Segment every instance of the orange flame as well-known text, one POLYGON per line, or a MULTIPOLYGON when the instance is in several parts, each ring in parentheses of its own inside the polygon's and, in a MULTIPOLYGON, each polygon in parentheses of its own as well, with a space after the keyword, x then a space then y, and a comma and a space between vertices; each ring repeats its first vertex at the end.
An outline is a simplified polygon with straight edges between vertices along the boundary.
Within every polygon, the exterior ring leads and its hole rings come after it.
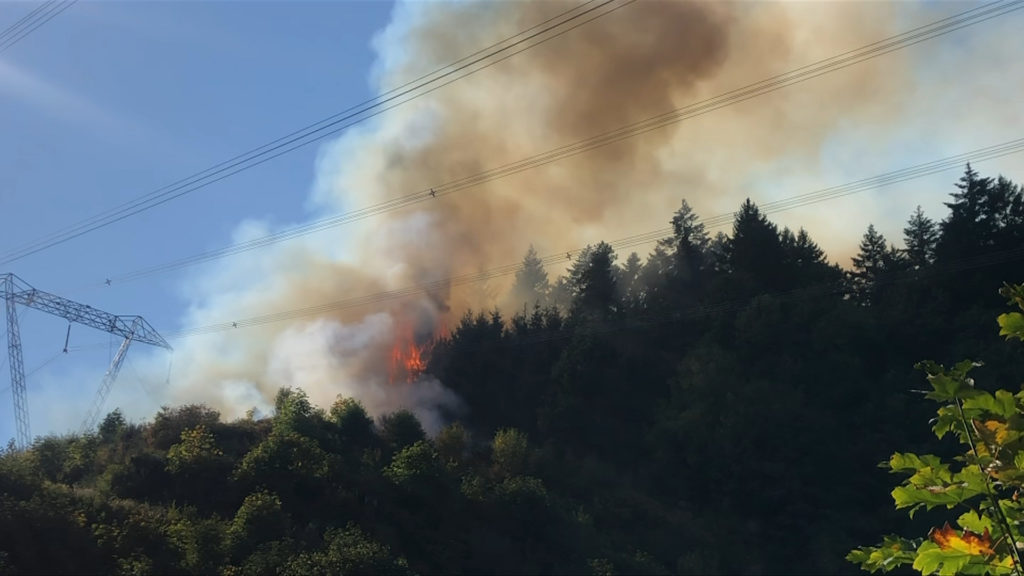
POLYGON ((389 380, 394 383, 403 377, 407 381, 411 383, 417 380, 420 375, 426 370, 431 344, 417 346, 411 329, 407 328, 398 331, 391 353, 391 360, 389 380))

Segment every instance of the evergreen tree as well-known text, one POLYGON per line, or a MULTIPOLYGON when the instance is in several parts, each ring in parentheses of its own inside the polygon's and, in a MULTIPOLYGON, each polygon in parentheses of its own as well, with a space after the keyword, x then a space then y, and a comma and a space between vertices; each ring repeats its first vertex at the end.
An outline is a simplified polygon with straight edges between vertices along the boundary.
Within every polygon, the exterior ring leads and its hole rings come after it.
POLYGON ((938 239, 938 230, 936 224, 930 218, 926 217, 920 205, 918 205, 915 211, 908 221, 907 226, 903 229, 905 250, 909 266, 913 267, 922 268, 929 265, 934 261, 936 244, 938 239))
POLYGON ((725 272, 728 268, 729 240, 728 235, 723 232, 719 231, 709 243, 707 254, 709 268, 717 273, 725 272))
POLYGON ((963 175, 956 185, 958 191, 951 194, 953 201, 944 204, 950 209, 950 215, 940 224, 941 235, 936 247, 936 258, 941 261, 949 261, 980 254, 993 240, 993 231, 989 226, 993 221, 986 217, 986 205, 992 183, 992 178, 981 178, 975 170, 968 164, 963 175))
POLYGON ((567 312, 571 308, 573 296, 573 292, 568 280, 565 276, 559 276, 551 287, 549 298, 550 305, 563 312, 567 312))
POLYGON ((643 292, 642 310, 651 311, 664 311, 672 306, 672 300, 668 292, 672 281, 675 266, 673 254, 664 246, 668 243, 662 241, 657 244, 640 271, 639 283, 643 292))
POLYGON ((594 246, 587 246, 570 268, 568 282, 573 294, 573 311, 596 315, 603 317, 617 310, 619 306, 615 261, 617 257, 612 247, 603 241, 594 246))
POLYGON ((627 259, 623 266, 618 269, 617 280, 621 300, 629 306, 635 308, 642 304, 643 294, 643 287, 642 280, 643 264, 639 256, 636 252, 632 252, 627 259))
POLYGON ((524 304, 531 306, 538 303, 543 307, 547 304, 551 288, 546 270, 533 245, 531 244, 523 260, 522 268, 516 272, 514 285, 512 290, 513 308, 518 309, 524 304))
POLYGON ((698 280, 698 275, 704 267, 705 253, 710 242, 704 225, 685 199, 681 201, 681 207, 675 212, 671 221, 673 236, 665 242, 665 246, 674 254, 674 271, 676 276, 684 282, 692 282, 698 280))
POLYGON ((837 280, 841 278, 842 274, 838 267, 829 264, 824 252, 810 237, 809 233, 802 226, 797 233, 793 234, 787 227, 780 235, 786 260, 783 264, 788 270, 793 279, 793 284, 799 286, 815 285, 837 280))
POLYGON ((755 204, 748 198, 741 206, 734 221, 733 234, 727 243, 728 269, 734 284, 742 294, 749 295, 763 292, 784 290, 790 281, 786 272, 781 264, 785 261, 785 252, 777 227, 766 218, 755 204))
POLYGON ((1024 242, 1024 195, 1020 186, 1000 175, 991 190, 989 206, 991 225, 995 230, 995 245, 999 250, 1016 248, 1024 242))
POLYGON ((792 259, 798 266, 809 266, 817 264, 827 264, 824 251, 812 240, 806 230, 801 227, 796 236, 795 241, 791 248, 792 259))
POLYGON ((709 240, 704 224, 700 222, 700 218, 685 199, 682 199, 680 208, 676 210, 671 220, 674 243, 677 249, 685 243, 703 251, 707 248, 709 240))
POLYGON ((877 279, 889 269, 888 265, 892 257, 890 250, 883 235, 877 231, 872 223, 868 228, 859 245, 859 252, 853 259, 853 271, 851 275, 854 281, 854 289, 861 303, 869 303, 877 279))
MULTIPOLYGON (((41 439, 26 450, 0 450, 0 573, 200 573, 237 574, 374 573, 531 574, 843 573, 843 553, 870 533, 911 531, 894 524, 889 482, 875 468, 893 437, 919 454, 935 436, 915 423, 931 414, 908 389, 913 363, 925 354, 941 363, 969 356, 983 362, 979 382, 1024 382, 1024 350, 1009 346, 991 330, 992 318, 1005 307, 984 300, 1003 281, 1022 282, 1020 262, 1007 260, 1004 253, 1024 245, 1024 206, 1019 187, 1002 177, 982 186, 978 174, 967 174, 953 200, 964 205, 938 230, 918 211, 909 223, 907 251, 898 251, 870 226, 853 264, 871 307, 811 291, 792 297, 786 291, 842 275, 803 229, 779 230, 748 200, 738 212, 731 238, 721 233, 710 242, 686 204, 674 216, 671 237, 657 245, 644 263, 634 254, 619 268, 609 244, 588 247, 551 289, 553 300, 572 314, 533 302, 506 322, 499 311, 469 314, 430 351, 427 370, 463 401, 450 426, 429 439, 412 411, 380 416, 380 410, 400 399, 419 412, 437 391, 435 382, 401 391, 367 386, 351 388, 374 409, 342 397, 325 411, 298 389, 281 391, 269 417, 222 422, 217 412, 201 405, 162 409, 150 423, 128 423, 115 411, 97 432, 41 439), (999 259, 939 255, 927 274, 911 274, 881 290, 879 279, 911 261, 930 262, 931 245, 1000 253, 999 259), (701 256, 696 275, 682 275, 678 255, 692 249, 701 256), (622 304, 633 293, 640 303, 622 304)), ((968 395, 962 409, 981 435, 976 451, 988 453, 990 440, 1020 444, 1013 397, 987 394, 959 379, 968 395)), ((973 524, 975 560, 991 565, 984 546, 1007 548, 991 528, 975 522, 978 507, 960 519, 973 524)), ((932 478, 912 487, 925 503, 943 503, 961 490, 934 490, 932 478)), ((910 546, 890 541, 870 554, 887 567, 910 546)), ((970 480, 982 477, 962 461, 947 471, 970 480)), ((913 544, 933 556, 942 545, 934 538, 913 544)), ((1020 315, 1003 315, 1004 328, 1024 325, 1020 315)), ((942 553, 963 560, 964 546, 942 553)))
POLYGON ((963 305, 973 302, 985 301, 985 306, 996 305, 997 299, 989 293, 981 292, 978 288, 1012 280, 1016 267, 1012 264, 979 268, 972 265, 980 258, 1019 248, 1024 240, 1020 219, 1022 198, 1019 187, 1004 179, 995 180, 981 176, 968 165, 956 186, 958 190, 952 194, 952 202, 947 203, 950 213, 940 226, 941 235, 936 246, 936 263, 943 267, 970 266, 966 272, 955 276, 947 275, 938 280, 953 302, 963 305))

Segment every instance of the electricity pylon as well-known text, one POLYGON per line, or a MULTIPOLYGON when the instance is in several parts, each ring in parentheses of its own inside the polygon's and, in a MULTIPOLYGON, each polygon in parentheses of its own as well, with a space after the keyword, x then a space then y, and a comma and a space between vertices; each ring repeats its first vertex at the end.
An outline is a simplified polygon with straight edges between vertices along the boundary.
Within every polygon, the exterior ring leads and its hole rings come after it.
POLYGON ((107 396, 118 375, 131 343, 135 341, 173 350, 164 338, 147 322, 140 316, 118 316, 34 288, 12 273, 0 274, 0 284, 6 307, 9 362, 18 447, 24 449, 30 445, 31 438, 22 350, 16 305, 20 305, 46 312, 59 317, 122 337, 123 341, 104 376, 91 408, 82 425, 82 432, 91 429, 98 419, 107 396))

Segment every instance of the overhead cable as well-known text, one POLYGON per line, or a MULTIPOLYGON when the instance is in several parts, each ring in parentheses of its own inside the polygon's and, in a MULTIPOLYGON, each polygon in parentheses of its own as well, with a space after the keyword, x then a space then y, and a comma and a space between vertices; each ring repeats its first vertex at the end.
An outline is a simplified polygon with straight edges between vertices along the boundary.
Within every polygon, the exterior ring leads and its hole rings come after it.
MULTIPOLYGON (((360 307, 417 296, 426 292, 437 291, 511 275, 523 268, 520 261, 478 272, 458 275, 393 290, 383 291, 301 308, 281 311, 244 319, 239 319, 195 327, 179 331, 165 331, 169 338, 180 338, 241 328, 252 327, 360 307)), ((977 163, 1024 151, 1024 138, 1022 138, 933 161, 811 192, 764 203, 758 206, 762 212, 768 215, 899 183, 960 167, 966 162, 977 163)), ((673 228, 667 227, 622 238, 607 243, 617 250, 648 244, 672 236, 673 228)), ((584 252, 584 247, 543 256, 539 259, 544 267, 562 264, 584 252)), ((735 212, 717 215, 699 221, 709 228, 724 226, 734 222, 735 212)))
MULTIPOLYGON (((999 2, 985 5, 914 29, 750 85, 593 137, 469 176, 437 185, 362 208, 341 213, 239 243, 111 277, 112 281, 127 281, 214 260, 311 234, 429 201, 592 150, 762 95, 948 33, 1023 8, 1024 0, 1015 0, 1009 3, 999 2)), ((10 261, 0 259, 0 265, 10 261)))
POLYGON ((9 27, 0 32, 0 53, 3 53, 37 29, 45 24, 77 2, 77 0, 49 0, 34 9, 9 27))
POLYGON ((476 52, 457 61, 331 116, 148 193, 0 256, 0 264, 7 264, 66 242, 166 203, 338 133, 368 119, 432 92, 557 37, 630 4, 637 0, 590 0, 584 4, 577 6, 527 30, 476 52))

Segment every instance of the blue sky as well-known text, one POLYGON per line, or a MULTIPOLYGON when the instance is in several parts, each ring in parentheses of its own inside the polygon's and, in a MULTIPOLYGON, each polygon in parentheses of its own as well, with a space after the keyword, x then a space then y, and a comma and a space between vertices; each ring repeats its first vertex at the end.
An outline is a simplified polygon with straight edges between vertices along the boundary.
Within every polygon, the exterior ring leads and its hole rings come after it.
MULTIPOLYGON (((387 23, 392 3, 377 0, 358 2, 79 2, 0 56, 0 248, 6 251, 189 174, 370 97, 371 37, 387 23)), ((142 314, 158 328, 177 328, 183 303, 176 283, 164 276, 108 288, 99 284, 105 277, 224 245, 242 218, 258 218, 280 223, 301 220, 307 213, 305 199, 313 182, 317 146, 311 146, 141 215, 14 264, 9 269, 37 287, 119 314, 142 314)), ((107 335, 75 326, 71 344, 100 343, 100 349, 79 351, 57 359, 29 380, 29 404, 33 414, 43 411, 40 387, 57 386, 82 416, 108 360, 107 335), (92 380, 60 383, 69 374, 92 380)), ((27 372, 39 366, 63 346, 66 323, 29 310, 22 320, 27 372)), ((39 4, 27 2, 0 4, 0 27, 6 27, 39 4)), ((12 437, 10 391, 0 393, 0 440, 12 437)), ((0 387, 8 386, 6 362, 0 387)), ((126 366, 124 384, 131 385, 130 371, 126 366)))
MULTIPOLYGON (((457 237, 440 258, 455 274, 512 263, 534 242, 543 255, 662 228, 683 194, 704 217, 728 212, 748 196, 761 203, 844 183, 1024 136, 1024 70, 1019 65, 1024 37, 1016 33, 1024 12, 701 117, 675 127, 655 155, 662 167, 638 192, 632 170, 608 175, 608 190, 577 190, 586 157, 557 163, 466 194, 459 208, 515 212, 521 218, 503 230, 456 222, 454 236, 444 237, 442 201, 405 217, 391 216, 192 269, 106 287, 105 278, 163 263, 396 195, 392 182, 415 187, 526 157, 565 143, 566 135, 550 131, 549 117, 579 97, 569 89, 565 101, 548 101, 538 61, 561 57, 577 38, 568 35, 365 124, 322 146, 310 146, 97 232, 14 263, 8 269, 39 288, 118 314, 141 314, 162 331, 265 314, 401 286, 418 245, 457 237), (445 115, 476 120, 455 128, 456 139, 421 158, 417 150, 452 128, 445 115), (424 173, 395 161, 403 154, 426 165, 424 173)), ((492 3, 484 11, 441 2, 90 2, 82 0, 0 56, 0 254, 372 97, 375 78, 388 88, 533 25, 522 2, 492 3), (449 41, 430 43, 440 31, 449 41)), ((320 403, 341 392, 358 397, 375 413, 406 400, 448 402, 440 387, 390 392, 373 384, 366 342, 388 346, 395 318, 367 313, 363 316, 318 318, 176 343, 172 395, 165 384, 169 356, 134 349, 109 402, 144 418, 163 403, 220 402, 240 410, 262 404, 280 384, 312 385, 320 403)), ((966 9, 967 3, 821 3, 736 3, 743 11, 721 72, 677 100, 684 105, 966 9), (778 48, 766 24, 791 26, 790 44, 773 59, 761 56, 778 48)), ((75 429, 85 412, 117 341, 84 327, 72 327, 70 355, 62 355, 67 324, 34 310, 21 319, 33 430, 37 434, 75 429)), ((862 231, 873 221, 892 241, 917 203, 936 219, 957 175, 956 171, 779 214, 772 219, 795 228, 804 225, 835 261, 846 262, 862 231)), ((0 361, 0 442, 14 435, 6 362, 0 361)), ((1019 155, 978 166, 1024 180, 1024 163, 1019 155)), ((30 11, 36 3, 0 3, 0 30, 30 11)))

